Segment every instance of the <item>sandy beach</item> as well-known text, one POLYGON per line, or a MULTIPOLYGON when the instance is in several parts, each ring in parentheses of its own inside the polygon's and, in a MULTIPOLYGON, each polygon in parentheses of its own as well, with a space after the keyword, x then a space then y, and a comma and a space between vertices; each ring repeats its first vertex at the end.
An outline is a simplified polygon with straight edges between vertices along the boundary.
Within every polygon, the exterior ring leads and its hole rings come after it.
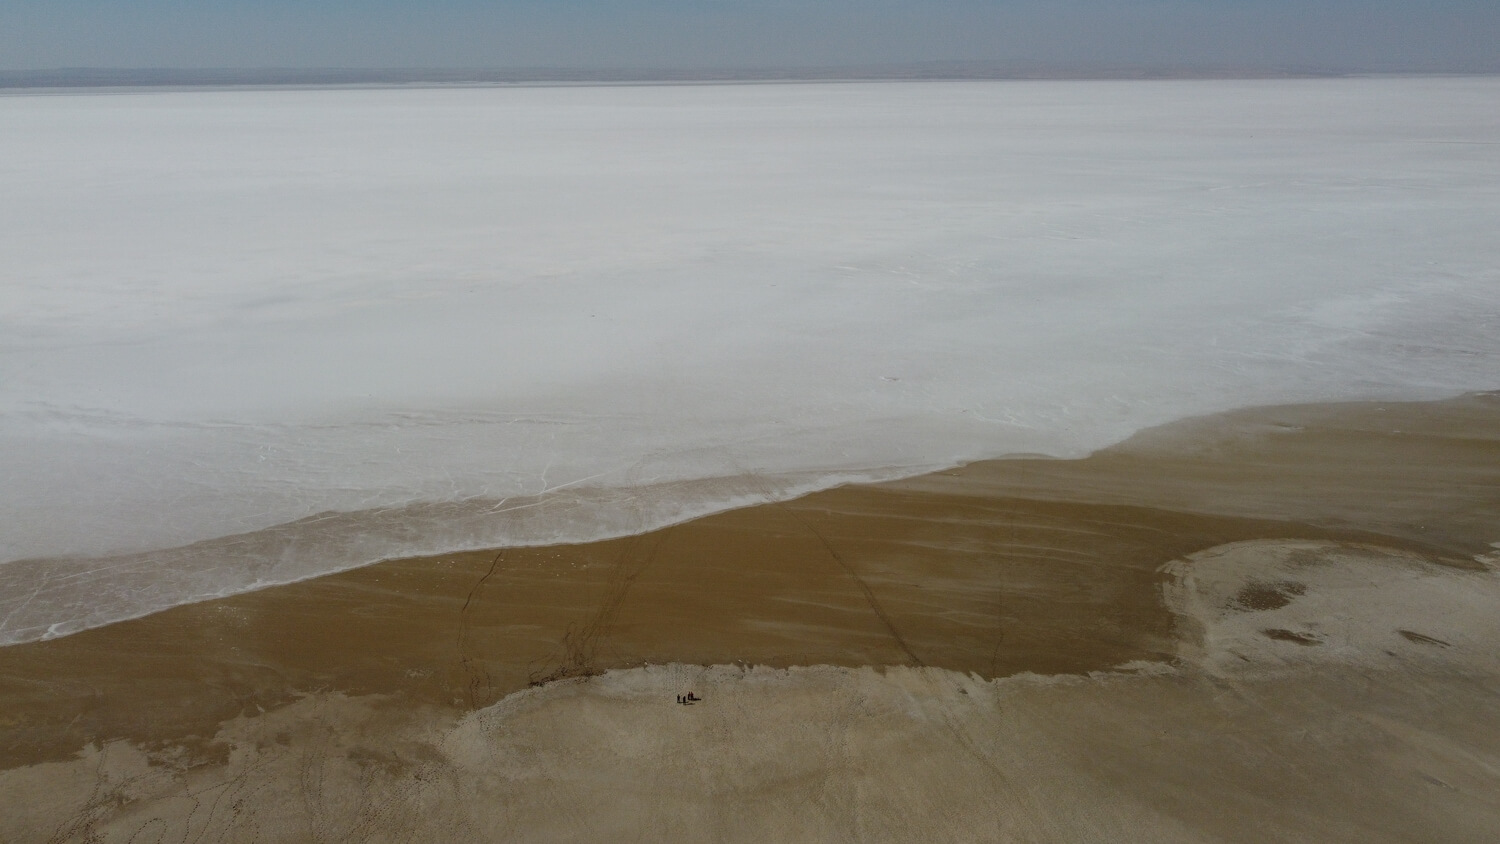
POLYGON ((1306 405, 1252 409, 1165 425, 1081 460, 1002 459, 884 484, 850 486, 705 517, 649 533, 580 545, 498 549, 402 560, 170 610, 65 637, 0 648, 0 841, 283 840, 943 840, 1482 840, 1500 825, 1500 660, 1500 394, 1477 394, 1440 402, 1306 405))

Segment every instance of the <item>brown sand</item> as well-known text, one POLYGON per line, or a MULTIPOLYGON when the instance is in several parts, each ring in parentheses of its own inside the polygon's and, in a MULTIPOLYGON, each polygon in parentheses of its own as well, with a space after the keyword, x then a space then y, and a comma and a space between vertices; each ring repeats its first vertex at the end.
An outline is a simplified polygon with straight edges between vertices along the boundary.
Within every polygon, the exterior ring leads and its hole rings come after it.
MULTIPOLYGON (((999 460, 895 483, 839 489, 608 542, 408 559, 169 611, 55 640, 0 649, 0 769, 0 814, 28 819, 0 829, 0 841, 128 837, 149 822, 185 835, 212 829, 283 840, 339 837, 408 840, 580 837, 658 837, 673 829, 620 809, 616 821, 563 823, 522 786, 567 783, 574 800, 621 800, 622 787, 663 818, 681 812, 677 832, 721 837, 918 838, 942 793, 901 785, 902 755, 978 771, 950 789, 1030 817, 1026 829, 960 813, 965 837, 1098 838, 1146 822, 1164 838, 1238 837, 1208 822, 1194 779, 1220 775, 1268 798, 1251 748, 1222 735, 1225 665, 1317 662, 1293 676, 1234 680, 1237 712, 1255 711, 1247 730, 1279 747, 1282 730, 1312 730, 1327 777, 1382 752, 1378 741, 1345 758, 1335 735, 1349 723, 1319 707, 1356 705, 1414 730, 1431 715, 1450 755, 1493 751, 1473 736, 1500 726, 1484 700, 1500 677, 1470 653, 1487 634, 1481 626, 1436 632, 1429 615, 1352 647, 1300 615, 1323 594, 1345 595, 1341 619, 1361 617, 1360 591, 1291 579, 1274 553, 1253 565, 1272 571, 1205 609, 1180 596, 1203 589, 1181 567, 1199 551, 1254 540, 1306 540, 1315 549, 1372 548, 1438 584, 1474 584, 1500 531, 1500 397, 1491 394, 1435 403, 1268 408, 1166 426, 1082 461, 999 460), (911 666, 911 673, 826 672, 811 688, 874 702, 845 711, 805 701, 804 673, 723 674, 721 686, 744 698, 735 717, 691 741, 667 735, 685 710, 695 718, 711 704, 654 711, 701 664, 911 666), (518 808, 486 819, 459 810, 480 794, 449 790, 409 805, 381 822, 333 786, 309 803, 304 768, 280 770, 316 749, 344 790, 420 774, 473 779, 518 808), (1022 741, 1017 720, 961 708, 1021 686, 970 683, 1022 674, 1073 675, 1148 662, 1177 665, 1168 676, 1023 688, 1027 725, 1053 737, 1022 741), (482 711, 508 725, 516 700, 542 701, 528 746, 507 745, 459 718, 533 684, 649 665, 659 667, 548 686, 482 711), (739 759, 744 742, 784 746, 781 723, 821 724, 815 759, 784 751, 736 773, 701 757, 706 747, 739 759), (180 818, 182 790, 254 781, 265 800, 180 818), (697 803, 670 808, 678 761, 632 754, 670 746, 706 767, 697 803), (747 798, 797 792, 803 775, 823 778, 814 803, 756 820, 747 798), (1141 788, 1111 729, 1158 748, 1146 754, 1173 789, 1141 788), (1105 816, 1116 791, 1132 809, 1095 828, 1064 825, 1052 800, 1083 801, 1105 816), (873 823, 869 801, 883 789, 906 823, 824 835, 817 824, 873 823), (1394 683, 1386 698, 1351 693, 1370 672, 1417 672, 1425 691, 1394 683), (1046 752, 1067 757, 1045 776, 1087 780, 1072 791, 1033 789, 1033 767, 1046 752), (1114 748, 1113 775, 1093 770, 1088 752, 1063 740, 1072 731, 1114 748), (1226 602, 1241 616, 1275 619, 1207 641, 1226 602), (883 713, 937 707, 896 736, 883 713), (1361 647, 1401 655, 1397 663, 1372 666, 1349 655, 1361 647), (611 764, 665 778, 632 784, 610 780, 611 764), (1206 744, 1187 754, 1182 737, 1151 736, 1171 728, 1206 744), (619 704, 621 683, 651 690, 619 704), (489 748, 479 761, 464 756, 466 742, 489 748), (988 730, 980 750, 963 734, 988 730), (1285 709, 1255 710, 1281 695, 1285 709)), ((1338 837, 1337 784, 1286 786, 1287 805, 1326 836, 1338 837)), ((1467 807, 1455 830, 1479 816, 1500 822, 1492 801, 1467 807)), ((1426 815, 1406 813, 1399 829, 1438 829, 1426 815)), ((1500 777, 1485 762, 1476 781, 1500 794, 1500 777)), ((932 816, 934 834, 959 836, 932 816)))

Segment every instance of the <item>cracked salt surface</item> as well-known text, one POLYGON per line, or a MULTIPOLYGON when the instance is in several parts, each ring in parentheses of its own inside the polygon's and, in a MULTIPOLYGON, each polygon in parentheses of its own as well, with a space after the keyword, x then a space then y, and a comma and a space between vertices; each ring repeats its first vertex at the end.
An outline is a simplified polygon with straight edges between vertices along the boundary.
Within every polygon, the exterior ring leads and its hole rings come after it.
POLYGON ((59 634, 181 603, 422 551, 590 539, 647 528, 753 500, 1016 452, 1079 456, 1156 423, 1251 404, 1349 398, 1428 398, 1493 387, 1500 362, 1499 162, 1490 151, 1500 79, 1383 79, 1233 82, 952 82, 631 88, 181 92, 0 97, 0 255, 0 643, 59 634))

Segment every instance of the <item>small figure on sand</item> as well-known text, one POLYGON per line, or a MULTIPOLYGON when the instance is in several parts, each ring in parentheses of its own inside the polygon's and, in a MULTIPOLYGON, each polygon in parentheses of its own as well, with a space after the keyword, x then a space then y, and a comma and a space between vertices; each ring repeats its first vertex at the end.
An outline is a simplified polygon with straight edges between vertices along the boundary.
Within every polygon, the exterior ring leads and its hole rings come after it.
POLYGON ((676 697, 677 703, 684 705, 691 705, 697 702, 701 702, 703 699, 696 696, 693 692, 690 692, 685 695, 677 695, 676 697))

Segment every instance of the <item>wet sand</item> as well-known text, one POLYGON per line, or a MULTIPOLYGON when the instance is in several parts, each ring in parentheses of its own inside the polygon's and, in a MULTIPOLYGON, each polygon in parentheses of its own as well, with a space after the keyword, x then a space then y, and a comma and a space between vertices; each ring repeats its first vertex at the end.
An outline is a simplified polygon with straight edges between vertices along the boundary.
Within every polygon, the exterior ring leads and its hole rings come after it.
POLYGON ((1499 687, 1482 610, 1444 621, 1443 602, 1489 601, 1500 525, 1500 396, 1489 393, 1441 402, 1266 407, 1157 428, 1084 460, 1005 459, 887 484, 847 487, 707 517, 643 535, 581 545, 499 550, 398 561, 174 610, 0 653, 0 840, 124 840, 149 828, 238 839, 470 840, 699 835, 887 839, 952 835, 1040 840, 1127 839, 1136 824, 1162 839, 1263 839, 1233 822, 1303 825, 1324 841, 1365 829, 1364 803, 1336 780, 1351 771, 1384 789, 1433 753, 1464 770, 1443 778, 1457 807, 1446 822, 1432 817, 1428 782, 1381 802, 1392 829, 1457 840, 1500 820, 1492 794, 1500 793, 1493 693, 1499 687), (1197 579, 1237 548, 1259 549, 1215 581, 1197 579), (679 708, 673 697, 688 686, 715 690, 703 704, 679 708), (1342 573, 1327 582, 1285 574, 1297 567, 1342 573), (1398 741, 1348 729, 1375 718, 1398 741), (480 796, 508 807, 483 818, 469 805, 480 796), (1365 628, 1411 605, 1417 620, 1365 628), (802 730, 812 749, 794 750, 781 729, 802 730), (454 786, 408 789, 397 784, 425 776, 454 786), (182 796, 213 789, 214 809, 182 796), (1238 786, 1249 796, 1227 809, 1220 803, 1238 786), (960 797, 989 808, 952 814, 960 797), (710 723, 679 735, 682 717, 710 723), (388 814, 369 814, 390 788, 388 814))

